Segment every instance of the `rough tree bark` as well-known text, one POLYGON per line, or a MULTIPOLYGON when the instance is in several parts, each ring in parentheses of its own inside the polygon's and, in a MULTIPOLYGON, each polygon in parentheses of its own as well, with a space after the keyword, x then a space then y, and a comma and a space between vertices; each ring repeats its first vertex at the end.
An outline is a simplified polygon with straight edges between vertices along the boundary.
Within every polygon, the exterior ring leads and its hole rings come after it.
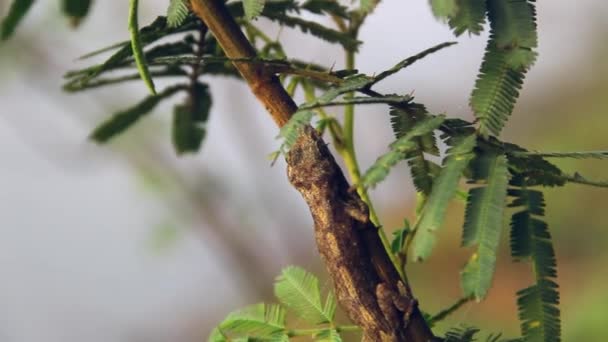
MULTIPOLYGON (((316 242, 333 282, 339 302, 351 320, 362 327, 365 341, 401 341, 424 342, 436 340, 422 316, 406 281, 400 278, 387 253, 378 235, 378 229, 369 221, 368 208, 356 193, 351 191, 344 175, 322 139, 312 127, 305 127, 299 140, 286 157, 289 181, 302 195, 309 206, 314 222, 316 242)), ((192 11, 205 23, 230 59, 254 58, 256 53, 221 0, 190 0, 192 11)), ((234 62, 235 66, 249 85, 252 91, 263 104, 279 127, 285 124, 298 107, 284 89, 276 76, 261 64, 240 62, 234 62)))

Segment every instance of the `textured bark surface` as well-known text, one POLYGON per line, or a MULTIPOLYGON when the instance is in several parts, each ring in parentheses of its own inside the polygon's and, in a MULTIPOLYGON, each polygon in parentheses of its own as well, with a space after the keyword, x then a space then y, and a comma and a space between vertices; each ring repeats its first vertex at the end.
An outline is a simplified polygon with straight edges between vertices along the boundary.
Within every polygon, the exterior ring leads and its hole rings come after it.
POLYGON ((307 127, 287 157, 289 181, 302 194, 310 209, 314 221, 316 242, 330 275, 334 281, 337 298, 349 316, 354 322, 363 327, 365 341, 432 341, 433 336, 423 319, 405 284, 402 283, 386 252, 378 235, 377 229, 369 219, 367 207, 354 191, 349 191, 349 186, 342 172, 324 142, 311 127, 307 127))

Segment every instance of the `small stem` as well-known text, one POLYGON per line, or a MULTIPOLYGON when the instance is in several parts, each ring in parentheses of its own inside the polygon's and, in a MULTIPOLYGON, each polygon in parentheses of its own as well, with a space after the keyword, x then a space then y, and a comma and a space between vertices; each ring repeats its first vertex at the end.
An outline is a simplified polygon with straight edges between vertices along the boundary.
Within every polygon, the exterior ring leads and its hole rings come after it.
POLYGON ((459 309, 464 305, 472 300, 472 297, 463 297, 451 306, 441 311, 432 317, 430 318, 429 323, 436 323, 446 318, 453 313, 459 309))
MULTIPOLYGON (((289 337, 302 336, 311 336, 320 332, 328 328, 311 328, 309 329, 293 329, 288 331, 287 334, 289 337)), ((361 327, 354 325, 347 325, 343 326, 338 326, 334 328, 337 332, 346 332, 361 331, 361 327)))

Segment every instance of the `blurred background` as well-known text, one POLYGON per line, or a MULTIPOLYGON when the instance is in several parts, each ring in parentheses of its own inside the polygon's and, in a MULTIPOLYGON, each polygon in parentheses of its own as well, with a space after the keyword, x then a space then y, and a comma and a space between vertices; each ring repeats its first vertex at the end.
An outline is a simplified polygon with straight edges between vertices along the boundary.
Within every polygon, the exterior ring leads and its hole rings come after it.
MULTIPOLYGON (((327 279, 312 239, 311 220, 304 202, 287 181, 282 160, 272 167, 266 156, 278 147, 276 127, 244 85, 235 80, 202 77, 212 85, 213 105, 206 140, 200 154, 177 158, 171 149, 169 124, 172 100, 105 147, 86 140, 91 129, 114 112, 132 105, 147 93, 141 81, 73 95, 61 91, 63 73, 89 64, 75 60, 80 55, 125 39, 127 2, 94 2, 92 13, 75 32, 60 14, 59 1, 37 2, 11 41, 0 43, 0 342, 119 342, 204 341, 212 328, 229 312, 244 305, 272 300, 272 282, 283 266, 297 264, 327 279)), ((503 139, 540 151, 605 150, 608 101, 607 3, 593 0, 558 1, 538 2, 540 58, 528 75, 521 97, 503 139)), ((608 338, 608 302, 606 262, 608 258, 608 190, 568 184, 565 188, 548 190, 548 219, 557 249, 564 341, 600 341, 608 338)), ((481 59, 486 37, 460 37, 458 45, 427 58, 380 85, 382 92, 412 93, 433 112, 471 119, 467 102, 481 59)), ((359 70, 370 74, 384 69, 399 60, 438 43, 454 39, 448 27, 435 20, 426 1, 384 0, 362 28, 360 39, 365 42, 356 60, 359 70)), ((409 265, 409 275, 424 310, 434 313, 460 298, 459 271, 471 251, 459 248, 463 204, 455 201, 434 256, 426 263, 409 265)), ((519 333, 514 292, 530 284, 529 265, 511 263, 505 233, 497 274, 487 302, 468 304, 439 328, 464 323, 477 325, 488 332, 504 332, 507 337, 519 333)), ((405 165, 401 165, 372 194, 385 228, 400 228, 404 218, 412 215, 415 195, 405 165)), ((386 108, 370 106, 358 110, 356 129, 360 165, 366 170, 392 139, 386 108)), ((339 69, 344 66, 341 50, 264 21, 258 22, 265 31, 284 42, 288 55, 339 69)), ((605 162, 569 160, 557 162, 566 170, 601 179, 608 178, 605 162)), ((140 23, 144 24, 166 11, 167 0, 142 2, 140 23)), ((0 1, 0 15, 5 15, 10 1, 0 1)))

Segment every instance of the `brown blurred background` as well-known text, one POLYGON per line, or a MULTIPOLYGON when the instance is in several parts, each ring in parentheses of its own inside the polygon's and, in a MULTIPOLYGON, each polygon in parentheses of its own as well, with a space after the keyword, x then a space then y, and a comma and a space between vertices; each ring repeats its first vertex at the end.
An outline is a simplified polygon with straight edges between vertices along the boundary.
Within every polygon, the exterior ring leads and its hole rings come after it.
MULTIPOLYGON (((247 304, 272 300, 272 280, 285 265, 298 264, 325 278, 311 235, 311 221, 303 201, 287 182, 282 161, 272 168, 265 156, 277 148, 276 128, 245 86, 233 80, 208 78, 214 98, 208 136, 199 155, 177 158, 171 150, 169 125, 172 100, 107 146, 97 146, 85 139, 92 128, 114 111, 130 106, 147 92, 140 82, 73 95, 61 92, 62 73, 88 64, 76 61, 75 57, 126 38, 126 2, 95 2, 92 13, 77 31, 71 32, 67 21, 59 15, 59 1, 36 3, 13 39, 0 46, 0 341, 7 342, 110 342, 201 341, 229 311, 247 304)), ((503 137, 532 149, 550 151, 605 150, 608 101, 607 23, 608 7, 603 1, 538 1, 540 60, 529 74, 516 110, 503 137)), ((558 255, 564 341, 602 341, 608 339, 608 292, 608 272, 604 269, 608 256, 608 190, 568 184, 565 188, 548 190, 548 216, 558 255)), ((470 119, 467 102, 481 59, 486 37, 459 37, 459 44, 428 58, 380 85, 385 92, 413 93, 433 111, 470 119)), ((385 0, 362 28, 361 39, 365 42, 357 59, 360 71, 373 73, 393 65, 398 60, 440 42, 454 39, 448 28, 434 19, 426 1, 409 2, 385 0)), ((434 256, 424 264, 410 264, 409 273, 424 309, 433 313, 460 298, 459 271, 470 251, 459 248, 463 204, 455 201, 434 256)), ((494 287, 486 303, 467 305, 439 328, 462 323, 475 324, 487 331, 516 336, 518 328, 514 293, 531 282, 528 265, 511 263, 505 234, 494 287)), ((402 165, 372 195, 387 229, 400 228, 404 217, 412 217, 414 194, 406 167, 402 165)), ((362 168, 369 166, 392 139, 386 109, 378 105, 358 109, 357 140, 362 168)), ((259 21, 272 38, 279 35, 290 55, 340 69, 344 63, 340 50, 290 30, 259 21)), ((596 178, 608 178, 606 161, 560 160, 562 168, 596 178)), ((164 12, 168 1, 143 2, 141 24, 164 12)), ((0 1, 0 15, 5 15, 9 1, 0 1)))

